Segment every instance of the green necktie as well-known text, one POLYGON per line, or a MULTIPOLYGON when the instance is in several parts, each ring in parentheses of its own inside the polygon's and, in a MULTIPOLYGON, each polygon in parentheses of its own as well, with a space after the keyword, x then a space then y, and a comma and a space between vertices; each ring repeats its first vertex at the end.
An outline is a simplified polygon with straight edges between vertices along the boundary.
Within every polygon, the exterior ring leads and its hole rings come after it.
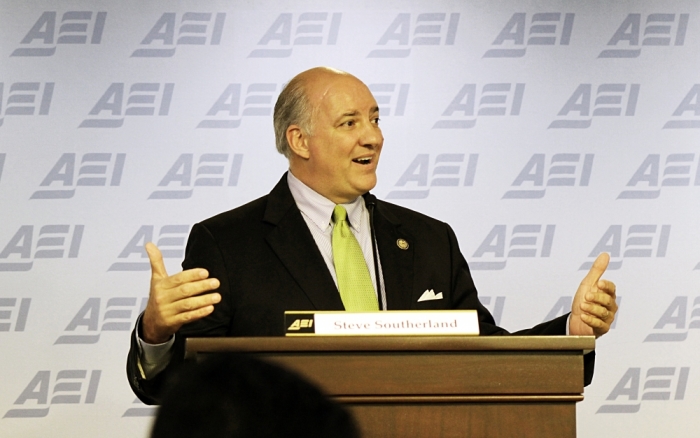
POLYGON ((340 294, 346 311, 378 311, 378 303, 368 268, 361 249, 347 222, 347 213, 344 207, 340 205, 336 205, 333 212, 333 220, 335 224, 332 234, 332 247, 334 263, 340 294))

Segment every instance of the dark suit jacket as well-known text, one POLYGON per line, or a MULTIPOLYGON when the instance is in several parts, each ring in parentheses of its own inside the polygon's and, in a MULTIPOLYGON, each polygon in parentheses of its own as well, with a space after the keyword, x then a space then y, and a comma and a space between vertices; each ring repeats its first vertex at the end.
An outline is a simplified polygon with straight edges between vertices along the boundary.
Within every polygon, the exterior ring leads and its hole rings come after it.
MULTIPOLYGON (((314 240, 290 192, 285 174, 270 194, 238 208, 218 215, 193 226, 188 241, 183 269, 206 268, 212 277, 220 280, 221 301, 210 316, 182 327, 176 336, 174 357, 167 369, 150 380, 142 379, 137 366, 137 345, 133 335, 127 366, 129 381, 135 393, 146 403, 157 403, 159 391, 164 379, 183 357, 183 338, 194 336, 280 336, 284 334, 283 313, 288 310, 344 310, 338 291, 314 240)), ((377 200, 374 223, 389 310, 477 309, 481 335, 506 335, 507 331, 495 325, 492 315, 480 303, 467 263, 459 250, 455 234, 447 224, 408 209, 377 200), (428 289, 443 293, 443 299, 418 302, 418 298, 428 289), (409 245, 407 249, 398 248, 397 239, 405 239, 409 245)), ((564 335, 566 331, 566 315, 517 333, 532 335, 564 335)), ((586 356, 586 384, 591 381, 593 369, 593 353, 586 356)))

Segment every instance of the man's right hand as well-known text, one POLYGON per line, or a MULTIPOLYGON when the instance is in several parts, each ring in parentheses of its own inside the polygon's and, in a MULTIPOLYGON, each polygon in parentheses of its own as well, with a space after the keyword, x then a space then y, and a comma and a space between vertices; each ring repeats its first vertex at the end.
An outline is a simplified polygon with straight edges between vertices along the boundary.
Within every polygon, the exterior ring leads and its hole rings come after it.
POLYGON ((142 340, 150 344, 158 344, 166 342, 183 324, 203 318, 213 312, 214 304, 221 302, 221 295, 217 293, 201 294, 218 288, 220 284, 217 279, 209 279, 207 269, 190 269, 171 276, 167 274, 161 253, 157 246, 149 242, 145 246, 150 262, 152 273, 150 287, 149 299, 142 320, 142 340))

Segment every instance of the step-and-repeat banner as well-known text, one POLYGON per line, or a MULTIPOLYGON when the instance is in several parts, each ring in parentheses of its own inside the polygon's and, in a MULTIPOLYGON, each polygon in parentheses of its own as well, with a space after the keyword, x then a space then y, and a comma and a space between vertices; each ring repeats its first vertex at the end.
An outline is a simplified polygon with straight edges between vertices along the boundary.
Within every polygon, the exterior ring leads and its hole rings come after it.
POLYGON ((485 303, 500 324, 515 331, 567 312, 575 289, 599 251, 613 257, 606 277, 617 282, 621 310, 611 333, 599 340, 595 378, 578 407, 579 436, 696 436, 700 426, 700 226, 700 3, 693 0, 663 1, 386 1, 342 3, 321 1, 9 1, 0 3, 0 368, 0 432, 1 436, 146 437, 155 411, 135 400, 124 375, 131 326, 145 305, 150 273, 143 245, 150 240, 160 245, 170 272, 177 272, 191 224, 266 194, 286 169, 286 160, 275 151, 271 112, 283 84, 300 71, 323 64, 346 70, 366 81, 380 105, 385 144, 375 195, 451 223, 485 303))

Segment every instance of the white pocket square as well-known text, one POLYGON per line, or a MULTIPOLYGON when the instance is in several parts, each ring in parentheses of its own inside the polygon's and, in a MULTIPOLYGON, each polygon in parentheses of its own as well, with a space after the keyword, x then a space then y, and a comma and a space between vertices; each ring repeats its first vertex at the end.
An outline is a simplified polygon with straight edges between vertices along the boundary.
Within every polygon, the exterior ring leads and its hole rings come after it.
POLYGON ((434 289, 429 289, 431 290, 427 290, 422 294, 418 300, 418 302, 433 300, 438 300, 443 299, 443 293, 441 292, 435 294, 434 289))

